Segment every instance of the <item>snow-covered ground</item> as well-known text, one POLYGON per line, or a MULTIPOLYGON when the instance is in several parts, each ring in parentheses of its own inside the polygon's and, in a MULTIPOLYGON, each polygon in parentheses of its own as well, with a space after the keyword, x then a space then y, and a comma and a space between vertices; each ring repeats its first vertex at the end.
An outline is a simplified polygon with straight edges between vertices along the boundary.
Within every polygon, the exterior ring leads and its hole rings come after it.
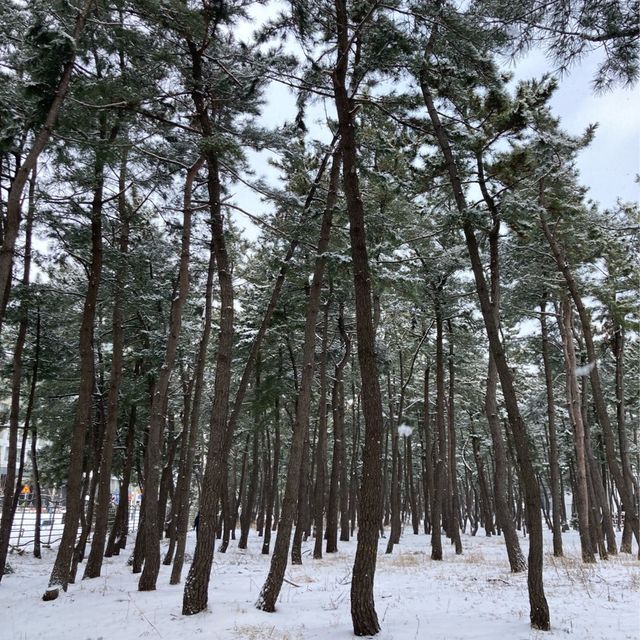
MULTIPOLYGON (((162 567, 156 592, 137 592, 137 579, 126 565, 127 554, 105 560, 102 578, 80 581, 53 603, 40 601, 56 552, 45 549, 43 561, 36 560, 29 554, 9 556, 15 573, 4 577, 0 585, 0 640, 132 640, 142 638, 225 640, 329 640, 353 638, 349 608, 349 585, 355 542, 341 543, 340 552, 315 561, 311 558, 312 538, 304 546, 303 566, 289 566, 276 613, 256 611, 254 604, 269 568, 269 557, 260 554, 261 540, 252 533, 247 551, 239 551, 232 542, 226 554, 216 553, 209 594, 209 611, 190 617, 181 616, 182 586, 168 586, 170 567, 162 567)), ((444 562, 430 560, 429 537, 405 532, 393 555, 384 555, 386 540, 381 540, 376 577, 376 607, 382 627, 379 640, 528 639, 640 639, 640 561, 625 554, 589 567, 580 562, 578 537, 573 531, 564 536, 566 559, 554 559, 549 552, 550 538, 545 557, 545 587, 551 613, 552 631, 541 632, 529 629, 526 575, 510 575, 502 538, 463 536, 464 555, 456 557, 451 547, 446 547, 444 562)), ((189 552, 196 540, 190 533, 189 552)), ((521 540, 526 553, 527 538, 521 540)))

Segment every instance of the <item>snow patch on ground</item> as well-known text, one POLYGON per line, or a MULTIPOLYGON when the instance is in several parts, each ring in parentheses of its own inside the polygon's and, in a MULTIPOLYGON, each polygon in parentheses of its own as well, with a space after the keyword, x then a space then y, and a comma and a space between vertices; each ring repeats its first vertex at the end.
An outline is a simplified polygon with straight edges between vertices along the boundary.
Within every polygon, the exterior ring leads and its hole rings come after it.
MULTIPOLYGON (((253 531, 246 551, 236 549, 233 540, 226 554, 216 553, 210 586, 208 611, 189 617, 181 615, 183 586, 169 586, 170 567, 162 566, 156 592, 137 592, 137 579, 126 565, 128 553, 104 560, 103 577, 77 582, 55 601, 46 603, 41 600, 55 556, 52 550, 43 549, 43 560, 36 560, 29 554, 9 557, 16 574, 5 576, 0 584, 0 640, 129 640, 160 638, 170 640, 336 640, 353 638, 349 602, 350 579, 356 542, 340 543, 339 552, 314 561, 311 557, 312 539, 303 544, 303 566, 289 566, 275 613, 264 613, 254 606, 268 571, 270 556, 261 555, 262 540, 253 531)), ((464 555, 458 556, 447 545, 442 563, 430 560, 429 536, 412 534, 407 528, 391 556, 384 553, 386 540, 380 541, 375 588, 376 607, 382 628, 379 640, 501 640, 614 639, 638 639, 640 635, 640 564, 635 556, 623 555, 590 566, 581 563, 579 541, 575 531, 563 536, 566 558, 552 558, 550 538, 546 540, 545 586, 551 612, 552 631, 546 633, 530 629, 526 574, 510 574, 502 537, 463 536, 464 555)), ((191 553, 196 539, 190 534, 188 545, 191 553)), ((520 538, 525 554, 528 539, 520 538)))

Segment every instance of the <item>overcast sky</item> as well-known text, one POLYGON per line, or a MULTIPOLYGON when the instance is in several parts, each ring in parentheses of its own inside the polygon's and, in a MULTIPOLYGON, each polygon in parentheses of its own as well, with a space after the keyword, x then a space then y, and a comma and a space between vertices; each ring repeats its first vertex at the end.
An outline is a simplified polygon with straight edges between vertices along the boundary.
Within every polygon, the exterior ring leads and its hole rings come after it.
MULTIPOLYGON (((640 95, 639 89, 616 89, 602 95, 596 95, 591 88, 599 57, 599 53, 592 53, 559 79, 559 86, 551 101, 553 111, 560 118, 562 127, 571 134, 581 134, 589 124, 598 123, 595 139, 579 156, 578 163, 582 184, 590 188, 588 196, 606 207, 614 206, 617 200, 639 201, 640 187, 635 181, 640 169, 640 95)), ((268 100, 264 110, 264 120, 268 125, 277 126, 295 118, 295 97, 289 88, 275 84, 267 92, 268 100)), ((541 50, 535 50, 517 61, 505 64, 514 74, 516 80, 534 78, 553 71, 553 65, 541 50)), ((237 204, 257 215, 264 215, 270 206, 261 201, 259 196, 246 187, 240 186, 234 190, 237 204)), ((277 172, 266 162, 267 154, 250 153, 251 163, 257 175, 273 180, 277 180, 277 172)), ((257 237, 257 229, 242 214, 234 214, 239 224, 246 229, 248 238, 257 237)), ((241 36, 248 40, 255 24, 243 24, 241 36)), ((324 118, 324 107, 320 106, 313 110, 319 117, 324 118)), ((333 104, 327 104, 326 109, 333 118, 333 104)), ((323 132, 319 135, 324 139, 328 132, 323 132)), ((266 9, 261 8, 262 17, 266 9)))
MULTIPOLYGON (((640 92, 637 86, 633 89, 617 89, 602 95, 593 94, 592 83, 599 55, 595 53, 585 59, 568 74, 560 78, 559 86, 551 101, 553 110, 560 118, 562 127, 571 134, 580 134, 590 123, 599 123, 595 138, 591 145, 580 154, 578 161, 582 184, 590 187, 589 196, 606 207, 613 206, 618 198, 627 201, 638 201, 640 194, 640 187, 635 181, 640 169, 640 92)), ((518 79, 536 77, 553 70, 553 66, 546 58, 543 52, 539 50, 531 53, 511 67, 518 79)))

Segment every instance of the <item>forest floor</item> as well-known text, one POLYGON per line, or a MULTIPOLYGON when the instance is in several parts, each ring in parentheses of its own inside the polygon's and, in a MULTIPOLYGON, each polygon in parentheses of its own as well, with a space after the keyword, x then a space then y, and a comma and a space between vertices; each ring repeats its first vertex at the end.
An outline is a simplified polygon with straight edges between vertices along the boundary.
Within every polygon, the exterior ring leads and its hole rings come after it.
MULTIPOLYGON (((8 558, 16 573, 5 576, 0 585, 0 640, 125 640, 162 638, 168 640, 328 640, 353 638, 349 602, 350 576, 356 542, 340 543, 340 551, 316 561, 311 558, 313 539, 304 543, 303 566, 289 566, 275 614, 258 611, 253 607, 269 568, 269 556, 261 555, 261 541, 252 530, 247 551, 238 550, 233 540, 226 554, 216 553, 209 592, 209 611, 190 617, 181 616, 183 587, 168 585, 171 567, 162 566, 156 592, 137 592, 137 579, 126 565, 128 553, 105 560, 102 577, 73 584, 57 601, 44 603, 41 599, 56 552, 46 549, 42 560, 36 560, 28 553, 8 558)), ((530 629, 526 574, 510 574, 502 537, 463 536, 464 554, 458 557, 448 545, 442 563, 430 560, 429 537, 406 530, 392 555, 385 555, 386 540, 381 540, 375 583, 376 606, 382 628, 378 640, 529 639, 640 639, 640 564, 635 556, 622 555, 586 566, 580 560, 578 535, 572 531, 563 536, 566 557, 558 560, 550 554, 550 536, 546 540, 545 587, 551 613, 552 631, 542 632, 530 629)), ((196 535, 189 533, 188 552, 192 552, 196 535)), ((525 554, 528 539, 520 538, 525 554)))

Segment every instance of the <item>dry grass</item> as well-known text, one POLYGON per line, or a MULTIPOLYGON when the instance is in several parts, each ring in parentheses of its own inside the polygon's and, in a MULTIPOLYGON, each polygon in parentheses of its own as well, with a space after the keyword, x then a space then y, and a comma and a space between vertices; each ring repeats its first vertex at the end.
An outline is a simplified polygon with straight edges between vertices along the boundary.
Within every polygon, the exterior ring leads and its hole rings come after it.
POLYGON ((487 560, 482 552, 478 550, 472 550, 474 551, 463 552, 462 561, 468 564, 486 564, 487 560))
POLYGON ((398 568, 409 568, 421 566, 425 561, 425 554, 417 552, 412 553, 392 554, 386 564, 388 566, 398 568))
POLYGON ((291 631, 282 633, 274 627, 254 625, 235 625, 233 633, 243 640, 303 640, 303 636, 301 632, 297 632, 291 631))

